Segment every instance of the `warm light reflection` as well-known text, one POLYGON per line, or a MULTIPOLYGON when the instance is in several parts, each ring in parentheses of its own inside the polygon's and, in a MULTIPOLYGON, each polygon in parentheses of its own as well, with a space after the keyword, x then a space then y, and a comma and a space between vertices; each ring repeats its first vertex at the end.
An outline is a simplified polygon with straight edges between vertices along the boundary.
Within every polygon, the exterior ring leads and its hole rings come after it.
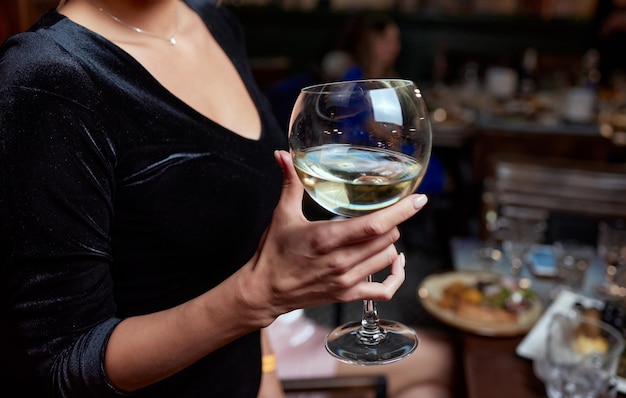
POLYGON ((610 139, 610 138, 613 133, 613 129, 611 125, 607 123, 604 123, 600 125, 600 134, 604 137, 610 139))
POLYGON ((613 133, 612 141, 615 145, 622 146, 626 146, 626 132, 624 131, 618 131, 613 133))
POLYGON ((493 210, 490 210, 486 212, 485 219, 486 219, 488 223, 495 223, 498 217, 497 212, 493 210))
POLYGON ((521 278, 519 281, 519 287, 522 289, 530 289, 532 284, 532 281, 528 278, 521 278))
POLYGON ((444 122, 447 118, 447 113, 445 109, 442 108, 438 108, 434 110, 432 117, 433 121, 434 121, 438 123, 444 122))

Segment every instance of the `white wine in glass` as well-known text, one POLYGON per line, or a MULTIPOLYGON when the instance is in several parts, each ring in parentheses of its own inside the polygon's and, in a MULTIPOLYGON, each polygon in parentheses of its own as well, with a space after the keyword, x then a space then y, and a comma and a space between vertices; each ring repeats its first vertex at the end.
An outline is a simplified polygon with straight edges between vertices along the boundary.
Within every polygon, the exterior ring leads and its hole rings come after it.
MULTIPOLYGON (((366 80, 327 83, 303 88, 296 101, 290 118, 289 140, 295 167, 307 193, 322 207, 339 216, 352 217, 363 215, 391 205, 415 191, 424 176, 431 154, 432 134, 426 106, 420 90, 410 80, 394 79, 372 79, 366 80)), ((374 300, 364 300, 362 320, 342 325, 331 331, 326 339, 326 347, 330 354, 344 362, 362 365, 376 365, 394 362, 414 353, 419 341, 414 330, 398 322, 379 319, 374 300)))

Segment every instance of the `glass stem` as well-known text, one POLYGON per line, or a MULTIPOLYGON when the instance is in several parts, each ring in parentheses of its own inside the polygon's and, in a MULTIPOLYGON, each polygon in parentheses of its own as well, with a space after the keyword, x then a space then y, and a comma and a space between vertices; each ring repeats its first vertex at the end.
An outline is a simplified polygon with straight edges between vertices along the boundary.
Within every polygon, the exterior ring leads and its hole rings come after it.
MULTIPOLYGON (((372 345, 380 343, 385 337, 386 331, 379 326, 379 320, 375 300, 363 300, 363 313, 361 323, 361 328, 359 331, 359 339, 363 344, 372 345)), ((373 279, 372 275, 368 275, 367 282, 372 283, 373 279)))

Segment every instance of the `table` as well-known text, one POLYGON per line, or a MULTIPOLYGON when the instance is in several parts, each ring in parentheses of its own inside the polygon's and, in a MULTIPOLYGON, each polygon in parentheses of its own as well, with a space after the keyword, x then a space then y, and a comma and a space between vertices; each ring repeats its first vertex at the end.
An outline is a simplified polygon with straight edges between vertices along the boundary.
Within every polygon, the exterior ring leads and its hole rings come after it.
MULTIPOLYGON (((545 390, 543 384, 534 374, 531 360, 518 356, 515 352, 517 346, 522 340, 524 336, 509 337, 485 337, 463 332, 460 337, 462 347, 464 376, 467 389, 466 394, 467 398, 545 398, 545 390)), ((456 270, 483 270, 480 260, 474 255, 474 251, 483 245, 479 240, 471 238, 453 238, 450 243, 453 265, 456 270)), ((555 284, 554 280, 536 278, 525 268, 519 276, 531 279, 532 287, 542 300, 550 301, 550 292, 555 284)), ((591 264, 583 284, 583 293, 590 294, 594 285, 601 282, 603 277, 603 268, 600 262, 597 260, 591 264)), ((504 261, 494 266, 493 270, 506 275, 508 266, 504 261)), ((626 397, 623 393, 618 397, 626 397)))
POLYGON ((463 366, 466 385, 466 398, 539 398, 545 396, 545 389, 543 383, 534 375, 531 361, 516 355, 515 349, 523 337, 485 337, 463 332, 461 339, 463 354, 463 366))

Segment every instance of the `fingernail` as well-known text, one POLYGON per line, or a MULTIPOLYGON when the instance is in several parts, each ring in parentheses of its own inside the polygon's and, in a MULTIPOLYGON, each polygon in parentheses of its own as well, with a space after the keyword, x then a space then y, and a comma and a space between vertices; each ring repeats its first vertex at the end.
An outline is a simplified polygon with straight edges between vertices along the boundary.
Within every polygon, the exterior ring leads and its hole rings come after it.
POLYGON ((405 267, 406 263, 406 258, 404 253, 402 252, 400 253, 401 259, 401 263, 403 268, 405 267))
POLYGON ((426 204, 428 200, 426 195, 422 194, 420 194, 414 199, 413 203, 415 208, 418 209, 422 207, 426 204))

